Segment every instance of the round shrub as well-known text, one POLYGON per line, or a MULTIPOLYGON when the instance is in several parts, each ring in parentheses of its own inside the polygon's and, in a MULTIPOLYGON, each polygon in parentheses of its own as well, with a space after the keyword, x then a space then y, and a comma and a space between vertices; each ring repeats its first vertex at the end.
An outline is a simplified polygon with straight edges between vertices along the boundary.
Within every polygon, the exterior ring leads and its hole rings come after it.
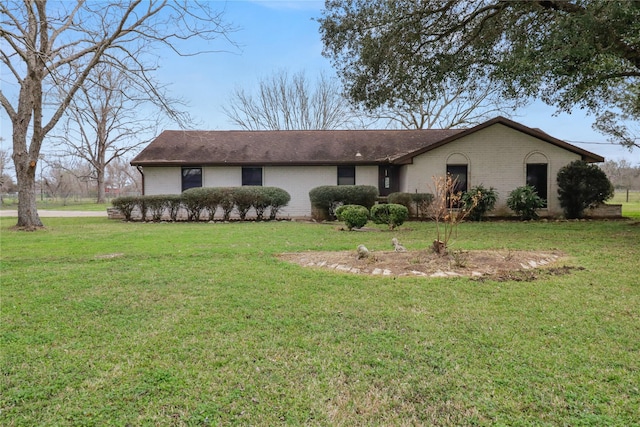
POLYGON ((321 220, 328 219, 335 219, 337 206, 346 205, 350 204, 363 206, 369 209, 374 205, 378 194, 378 190, 375 186, 359 185, 336 185, 334 186, 320 186, 312 189, 309 194, 314 216, 321 220))
POLYGON ((492 186, 488 189, 480 185, 473 187, 461 195, 461 201, 465 209, 470 209, 468 216, 469 219, 475 221, 481 221, 486 215, 490 211, 494 208, 498 198, 498 194, 492 186))
POLYGON ((382 204, 374 205, 371 209, 371 219, 377 224, 386 224, 390 229, 394 229, 404 223, 407 219, 409 215, 409 212, 406 206, 399 204, 387 203, 389 204, 382 204))
POLYGON ((141 196, 140 199, 143 200, 147 210, 151 213, 152 220, 156 222, 161 220, 168 203, 167 200, 167 196, 163 195, 148 195, 146 196, 141 196))
POLYGON ((235 204, 235 208, 239 215, 241 220, 245 220, 248 212, 253 205, 255 201, 255 194, 254 187, 237 187, 233 189, 233 199, 235 204))
POLYGON ((180 209, 182 206, 182 195, 175 195, 165 195, 166 201, 166 207, 168 211, 170 219, 173 221, 177 221, 177 217, 180 209))
POLYGON ((581 160, 576 160, 560 169, 557 176, 558 190, 560 204, 564 211, 565 217, 569 219, 578 218, 582 217, 586 208, 602 203, 612 197, 614 192, 613 186, 602 169, 595 165, 587 163, 581 160))
POLYGON ((207 189, 202 187, 195 188, 191 188, 186 190, 182 193, 182 202, 188 213, 188 221, 199 221, 202 212, 206 207, 206 201, 207 189))
POLYGON ((387 201, 390 203, 404 205, 407 209, 411 209, 413 202, 411 193, 403 192, 395 192, 387 195, 387 201))
POLYGON ((134 209, 138 206, 138 198, 134 196, 124 196, 122 197, 117 197, 112 200, 112 205, 120 211, 123 215, 126 221, 132 221, 132 213, 134 209))
POLYGON ((339 221, 343 221, 349 230, 352 230, 354 228, 360 228, 364 226, 368 222, 369 218, 369 211, 366 207, 359 205, 341 205, 336 210, 336 215, 339 221))
POLYGON ((434 195, 427 193, 418 193, 396 192, 391 194, 387 197, 388 203, 400 204, 406 207, 409 211, 410 215, 414 215, 418 218, 427 218, 427 208, 432 203, 434 195))
POLYGON ((507 202, 507 206, 517 214, 523 220, 538 219, 537 210, 545 206, 545 201, 537 195, 537 191, 533 187, 526 185, 515 189, 510 193, 507 202))
POLYGON ((270 219, 275 219, 279 211, 288 204, 291 199, 290 194, 286 191, 280 188, 276 187, 263 187, 265 193, 270 207, 270 219))

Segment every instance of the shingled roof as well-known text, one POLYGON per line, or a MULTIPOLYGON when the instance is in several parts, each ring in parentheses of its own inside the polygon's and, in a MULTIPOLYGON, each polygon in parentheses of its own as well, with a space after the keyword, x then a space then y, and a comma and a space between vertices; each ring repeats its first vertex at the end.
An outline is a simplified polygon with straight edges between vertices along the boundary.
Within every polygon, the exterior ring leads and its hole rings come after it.
POLYGON ((545 133, 522 125, 502 117, 498 117, 475 127, 468 129, 380 130, 250 131, 199 131, 165 130, 130 162, 135 166, 155 165, 159 166, 200 165, 206 166, 227 165, 321 165, 356 164, 377 164, 386 163, 401 164, 410 163, 413 157, 496 123, 503 124, 579 154, 587 161, 605 161, 602 157, 552 137, 545 133))

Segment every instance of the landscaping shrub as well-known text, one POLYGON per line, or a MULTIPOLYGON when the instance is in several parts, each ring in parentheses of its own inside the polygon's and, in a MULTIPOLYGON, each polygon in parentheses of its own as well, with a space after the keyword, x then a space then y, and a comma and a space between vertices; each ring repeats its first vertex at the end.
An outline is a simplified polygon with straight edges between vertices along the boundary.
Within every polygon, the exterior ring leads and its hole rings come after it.
POLYGON ((481 185, 473 187, 461 195, 461 200, 464 209, 469 209, 468 219, 475 221, 481 221, 486 215, 490 211, 494 208, 498 198, 498 194, 493 187, 487 189, 481 185))
POLYGON ((169 216, 172 221, 177 221, 177 216, 182 205, 182 195, 165 195, 166 201, 166 207, 168 210, 169 216))
POLYGON ((428 206, 432 203, 434 196, 430 193, 418 193, 397 192, 389 194, 387 198, 389 203, 404 205, 409 211, 410 214, 415 213, 415 217, 418 218, 423 219, 428 217, 428 206))
POLYGON ((264 191, 268 196, 270 207, 270 219, 275 219, 279 211, 288 204, 291 198, 290 194, 286 191, 280 188, 274 187, 264 187, 264 191))
POLYGON ((357 185, 345 185, 339 186, 335 186, 320 186, 312 189, 309 193, 311 203, 314 210, 313 214, 317 216, 322 216, 318 219, 335 219, 337 206, 350 204, 363 206, 368 209, 374 205, 379 192, 375 186, 357 185))
POLYGON ((364 206, 350 204, 352 205, 345 205, 339 206, 336 210, 336 216, 339 221, 343 221, 349 230, 352 230, 354 228, 360 228, 364 226, 368 222, 369 218, 369 210, 364 206))
POLYGON ((581 160, 576 160, 560 169, 557 176, 558 190, 560 204, 564 211, 565 218, 581 218, 586 208, 602 203, 612 197, 614 192, 613 186, 602 169, 595 165, 587 163, 581 160))
POLYGON ((114 198, 112 201, 112 205, 120 211, 124 216, 126 221, 132 221, 132 213, 134 209, 138 206, 138 198, 134 196, 124 196, 122 197, 114 198))
POLYGON ((233 200, 235 204, 235 208, 241 220, 245 220, 248 212, 254 204, 255 198, 255 194, 254 187, 238 187, 233 189, 233 200))
POLYGON ((261 221, 264 217, 264 213, 270 205, 269 192, 267 187, 253 187, 253 203, 252 203, 256 213, 256 220, 261 221))
POLYGON ((182 194, 182 202, 188 213, 188 221, 199 221, 201 213, 205 209, 206 191, 208 189, 201 187, 193 188, 185 190, 182 194))
POLYGON ((534 187, 527 185, 515 189, 510 193, 507 202, 507 206, 512 210, 523 220, 538 219, 537 210, 545 206, 545 201, 539 197, 534 187))
POLYGON ((220 201, 219 206, 221 207, 223 214, 223 220, 227 222, 230 218, 230 215, 235 205, 235 201, 233 192, 233 188, 227 187, 219 188, 220 196, 220 201))
POLYGON ((386 224, 390 229, 394 229, 404 223, 407 219, 409 215, 409 211, 407 207, 400 204, 388 203, 386 204, 380 204, 374 205, 371 209, 371 219, 377 224, 386 224))
POLYGON ((140 196, 141 201, 143 201, 146 208, 151 214, 152 220, 157 222, 161 220, 165 209, 168 203, 167 196, 165 195, 150 195, 146 196, 140 196))

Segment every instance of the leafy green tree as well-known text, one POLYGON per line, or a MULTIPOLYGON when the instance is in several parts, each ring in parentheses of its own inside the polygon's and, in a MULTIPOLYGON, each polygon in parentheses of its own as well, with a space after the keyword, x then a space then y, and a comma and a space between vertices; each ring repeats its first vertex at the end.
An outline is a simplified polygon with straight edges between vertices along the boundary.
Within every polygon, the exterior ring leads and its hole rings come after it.
POLYGON ((557 176, 558 190, 560 203, 564 210, 566 218, 581 218, 586 208, 602 203, 612 197, 614 192, 613 186, 602 169, 595 165, 587 163, 581 160, 577 160, 565 166, 560 169, 557 176))
MULTIPOLYGON (((417 1, 409 0, 329 0, 320 21, 325 55, 331 59, 342 78, 349 97, 371 109, 392 102, 415 103, 417 96, 436 97, 440 84, 453 81, 462 84, 490 84, 500 88, 504 96, 516 99, 535 97, 557 107, 559 111, 570 111, 576 107, 584 108, 602 117, 631 120, 640 119, 640 1, 563 0, 516 1, 482 0, 417 1)), ((619 138, 621 128, 600 120, 600 130, 611 133, 617 142, 630 147, 637 146, 637 139, 619 138)))

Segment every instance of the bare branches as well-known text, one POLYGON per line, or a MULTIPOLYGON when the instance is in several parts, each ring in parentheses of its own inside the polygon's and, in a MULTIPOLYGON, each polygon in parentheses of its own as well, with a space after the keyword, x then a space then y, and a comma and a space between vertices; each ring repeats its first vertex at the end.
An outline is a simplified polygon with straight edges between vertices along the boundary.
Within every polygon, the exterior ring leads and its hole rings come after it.
POLYGON ((313 88, 303 72, 298 73, 291 76, 285 71, 280 71, 260 81, 256 96, 242 88, 236 88, 231 96, 228 106, 223 107, 223 111, 234 125, 247 130, 293 130, 336 129, 348 126, 354 118, 354 114, 347 102, 341 95, 339 85, 324 75, 319 76, 313 88))
POLYGON ((98 64, 105 63, 132 77, 140 91, 152 99, 183 126, 187 120, 167 97, 163 87, 156 84, 151 75, 156 66, 152 59, 156 54, 153 49, 159 47, 167 48, 181 55, 192 55, 209 51, 213 40, 221 38, 225 44, 229 44, 228 33, 234 29, 223 22, 222 12, 216 12, 211 8, 214 3, 179 0, 148 0, 93 2, 78 0, 72 3, 62 2, 4 0, 0 5, 0 34, 3 44, 0 60, 11 72, 8 88, 19 87, 19 93, 6 92, 4 86, 0 91, 0 104, 7 112, 13 125, 13 151, 20 192, 18 225, 29 227, 41 225, 35 208, 34 187, 34 173, 43 140, 61 119, 98 64), (45 104, 45 96, 49 91, 64 94, 54 103, 45 104), (194 39, 199 39, 208 45, 201 49, 201 45, 191 43, 194 39))

